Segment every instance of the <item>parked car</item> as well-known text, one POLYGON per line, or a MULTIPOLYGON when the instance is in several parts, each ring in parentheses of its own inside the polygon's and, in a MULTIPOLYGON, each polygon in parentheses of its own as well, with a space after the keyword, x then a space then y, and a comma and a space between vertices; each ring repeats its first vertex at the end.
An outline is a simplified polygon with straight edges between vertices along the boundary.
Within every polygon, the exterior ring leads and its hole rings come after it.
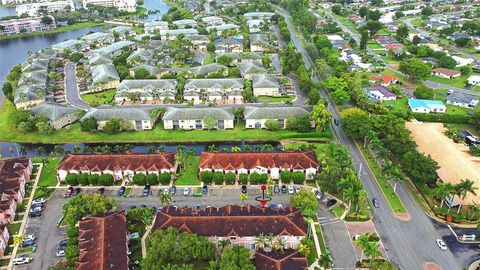
POLYGON ((287 193, 287 189, 285 185, 282 185, 281 190, 282 193, 287 193))
POLYGON ((202 194, 207 194, 208 192, 208 188, 205 184, 202 188, 202 194))
POLYGON ((339 120, 336 118, 334 118, 334 124, 338 126, 339 124, 339 120))
POLYGON ((372 201, 372 203, 375 208, 379 208, 378 198, 377 200, 377 198, 373 198, 372 201))
POLYGON ((283 205, 282 204, 278 204, 277 207, 278 209, 282 209, 283 207, 283 205))
POLYGON ((301 191, 301 187, 300 186, 296 186, 294 187, 295 189, 295 193, 297 193, 301 191))
POLYGON ((73 190, 73 194, 74 196, 78 195, 81 191, 82 190, 78 187, 73 190))
POLYGON ((21 245, 22 249, 23 248, 35 245, 35 239, 24 239, 21 245))
POLYGON ((39 206, 35 206, 37 207, 32 207, 30 208, 30 212, 42 212, 43 210, 43 208, 39 206))
POLYGON ((28 216, 31 217, 40 217, 41 216, 41 212, 29 212, 28 216))
POLYGON ((189 194, 189 190, 190 191, 188 187, 185 187, 183 191, 183 195, 186 196, 190 195, 189 194))
POLYGON ((274 186, 274 193, 279 193, 280 191, 280 189, 278 185, 276 183, 274 186))
POLYGON ((59 249, 64 248, 66 248, 67 244, 67 239, 63 239, 65 240, 62 240, 58 243, 59 247, 59 249))
POLYGON ((31 260, 31 258, 27 255, 23 255, 23 256, 15 258, 13 261, 13 265, 19 265, 28 264, 31 260))
POLYGON ((314 188, 311 190, 314 195, 315 195, 318 200, 321 200, 323 197, 325 195, 316 188, 314 188))
POLYGON ((242 185, 241 190, 242 194, 246 194, 247 192, 247 186, 246 185, 242 185))
POLYGON ((144 189, 143 190, 142 196, 147 196, 149 195, 151 190, 150 185, 145 185, 144 189))
POLYGON ((273 204, 271 204, 270 207, 272 209, 276 209, 277 207, 277 205, 273 204))
POLYGON ((99 194, 103 195, 105 192, 105 187, 104 189, 103 187, 99 189, 98 192, 99 194))
POLYGON ((44 205, 45 204, 32 204, 31 207, 31 209, 35 208, 39 208, 43 209, 44 205))
POLYGON ((326 205, 329 207, 330 207, 336 204, 337 202, 337 200, 335 199, 330 199, 327 203, 326 205))
POLYGON ((175 195, 177 190, 176 187, 177 186, 174 186, 170 187, 170 193, 171 195, 175 195))
POLYGON ((65 249, 58 249, 56 253, 56 255, 57 257, 61 257, 65 256, 65 249))
POLYGON ((445 243, 442 239, 437 239, 436 242, 440 249, 443 250, 447 250, 447 247, 445 243))
POLYGON ((65 197, 70 197, 73 193, 73 187, 70 187, 66 190, 65 197))
POLYGON ((447 92, 448 95, 452 94, 454 91, 455 90, 449 89, 447 92))
POLYGON ((126 188, 125 186, 121 186, 119 190, 118 191, 118 196, 123 196, 125 194, 126 188))
POLYGON ((45 199, 43 198, 39 198, 34 200, 33 199, 32 204, 45 204, 45 199))
POLYGON ((292 185, 289 185, 288 188, 288 193, 290 194, 294 194, 294 189, 292 185))

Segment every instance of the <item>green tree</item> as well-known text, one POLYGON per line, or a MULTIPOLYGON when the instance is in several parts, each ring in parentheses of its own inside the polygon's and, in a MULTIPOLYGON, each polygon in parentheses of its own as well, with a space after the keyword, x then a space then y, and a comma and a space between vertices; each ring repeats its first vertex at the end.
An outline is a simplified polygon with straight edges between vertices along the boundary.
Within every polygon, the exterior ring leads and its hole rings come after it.
POLYGON ((95 118, 92 117, 84 119, 80 124, 81 130, 81 131, 88 132, 92 132, 97 130, 97 123, 95 119, 95 118))
POLYGON ((290 202, 293 206, 301 211, 304 216, 308 217, 312 217, 316 216, 316 212, 318 207, 318 201, 315 196, 311 191, 304 189, 301 190, 301 191, 297 193, 292 196, 290 196, 290 202))
POLYGON ((402 25, 400 26, 399 26, 396 32, 396 35, 398 40, 402 40, 408 37, 409 32, 409 28, 407 26, 403 25, 402 25))
POLYGON ((122 126, 121 119, 115 118, 111 118, 113 119, 109 119, 105 124, 103 128, 103 131, 108 134, 114 134, 119 132, 122 131, 122 126))
POLYGON ((78 181, 77 182, 78 176, 77 174, 69 173, 65 178, 65 182, 69 185, 73 185, 73 186, 77 185, 78 181))
POLYGON ((454 69, 457 64, 455 60, 451 57, 447 55, 443 55, 438 61, 438 65, 445 68, 454 69))
POLYGON ((405 173, 415 182, 420 184, 424 184, 431 181, 435 180, 437 176, 437 172, 436 172, 439 167, 437 162, 433 160, 430 156, 427 157, 420 153, 415 150, 411 150, 404 154, 400 161, 403 166, 402 167, 405 173))
POLYGON ((421 12, 422 15, 425 16, 430 16, 434 14, 433 8, 430 6, 426 6, 428 7, 424 7, 421 12))
POLYGON ((331 122, 333 117, 331 112, 326 108, 323 102, 319 102, 318 104, 314 106, 312 111, 311 113, 311 117, 315 123, 317 131, 324 131, 327 129, 331 122))
POLYGON ((202 120, 205 128, 209 130, 216 128, 217 124, 217 122, 214 118, 207 116, 205 116, 202 120))
POLYGON ((475 182, 471 180, 467 179, 463 179, 459 184, 456 185, 459 187, 460 193, 459 191, 461 200, 459 205, 458 207, 457 214, 459 213, 467 196, 467 195, 471 194, 475 196, 476 195, 476 190, 479 189, 475 186, 475 182))
POLYGON ((169 205, 172 201, 172 195, 169 193, 162 192, 160 195, 160 204, 163 205, 169 205))
POLYGON ((421 85, 417 87, 413 94, 414 94, 415 97, 419 99, 433 99, 435 95, 435 94, 434 90, 422 84, 421 85))
POLYGON ((146 184, 146 178, 145 174, 140 173, 133 175, 133 182, 135 185, 139 185, 141 186, 146 184))
POLYGON ((359 46, 360 50, 365 50, 367 46, 368 40, 368 32, 366 31, 362 31, 361 34, 360 44, 359 46))
POLYGON ((432 71, 432 68, 425 63, 419 60, 415 59, 408 59, 406 60, 400 61, 399 70, 414 80, 421 80, 425 79, 429 77, 432 71))
POLYGON ((232 64, 233 60, 230 56, 224 55, 223 55, 218 58, 217 59, 217 63, 221 64, 225 66, 230 66, 232 64))
POLYGON ((98 194, 91 195, 87 193, 81 193, 74 197, 63 205, 63 210, 64 222, 69 226, 73 226, 80 220, 84 217, 92 215, 102 214, 112 210, 118 203, 117 201, 109 197, 98 194))
POLYGON ((455 193, 455 187, 450 183, 442 183, 444 184, 440 184, 435 187, 432 192, 432 197, 436 199, 441 202, 440 206, 442 207, 446 199, 451 196, 455 193))
POLYGON ((41 22, 44 24, 50 25, 53 21, 52 17, 50 16, 44 16, 41 18, 41 22))
POLYGON ((280 128, 279 122, 275 119, 269 119, 267 120, 266 120, 264 124, 266 129, 272 131, 276 130, 280 128))
POLYGON ((159 180, 157 175, 153 173, 146 175, 146 182, 150 185, 157 185, 159 182, 159 180))

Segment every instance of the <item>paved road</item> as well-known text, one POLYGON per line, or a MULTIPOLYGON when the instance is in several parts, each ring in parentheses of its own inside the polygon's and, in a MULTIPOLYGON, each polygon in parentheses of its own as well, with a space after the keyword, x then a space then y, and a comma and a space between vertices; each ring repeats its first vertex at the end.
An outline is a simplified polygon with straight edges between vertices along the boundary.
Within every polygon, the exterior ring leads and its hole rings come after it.
POLYGON ((65 66, 65 96, 67 103, 71 105, 72 106, 83 109, 89 109, 90 105, 83 101, 80 97, 79 90, 77 86, 75 71, 75 66, 72 62, 68 62, 65 66))
MULTIPOLYGON (((426 86, 436 89, 451 89, 461 93, 466 94, 477 96, 480 96, 480 92, 472 91, 467 89, 455 87, 439 83, 429 80, 425 80, 424 82, 426 86)), ((360 35, 354 33, 340 21, 334 17, 329 14, 328 13, 328 17, 338 24, 339 27, 345 32, 349 33, 352 38, 354 38, 359 45, 360 35)), ((374 51, 367 47, 367 52, 376 58, 376 60, 384 64, 386 68, 396 73, 402 74, 398 69, 390 65, 381 58, 381 56, 374 52, 374 51)), ((453 46, 454 51, 459 49, 453 46)), ((478 59, 478 58, 479 57, 472 57, 478 59)))
MULTIPOLYGON (((368 169, 368 165, 354 141, 346 136, 341 126, 332 125, 334 135, 338 142, 348 148, 351 154, 354 166, 358 173, 358 175, 365 187, 370 198, 377 198, 381 206, 376 212, 373 221, 380 235, 385 247, 388 256, 392 261, 403 269, 413 270, 416 269, 423 269, 424 264, 431 261, 435 262, 445 269, 460 269, 462 268, 450 251, 442 251, 436 246, 435 240, 441 236, 435 229, 432 223, 415 201, 404 185, 400 185, 397 189, 400 197, 404 203, 412 219, 409 222, 401 221, 395 217, 374 177, 373 173, 368 169)), ((298 51, 302 53, 306 65, 311 63, 310 57, 306 53, 293 28, 289 20, 286 20, 292 36, 292 39, 297 47, 298 51)), ((331 99, 325 92, 321 92, 322 96, 328 99, 330 105, 328 107, 333 114, 335 118, 339 119, 339 113, 331 99)), ((317 77, 311 79, 317 81, 317 77)))

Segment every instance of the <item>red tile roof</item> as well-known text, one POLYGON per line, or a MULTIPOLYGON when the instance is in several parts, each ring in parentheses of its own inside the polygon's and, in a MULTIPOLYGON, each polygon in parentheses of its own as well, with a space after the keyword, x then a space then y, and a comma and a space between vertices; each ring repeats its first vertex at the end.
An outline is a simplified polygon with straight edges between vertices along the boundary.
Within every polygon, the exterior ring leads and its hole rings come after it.
POLYGON ((385 47, 387 50, 395 50, 402 49, 403 47, 403 45, 401 44, 396 43, 394 44, 386 44, 385 47))
POLYGON ((0 194, 4 194, 15 195, 20 188, 19 184, 20 182, 19 180, 23 175, 27 183, 30 179, 31 170, 29 169, 30 161, 28 158, 22 157, 24 158, 17 158, 2 160, 0 162, 0 194))
POLYGON ((162 169, 173 169, 175 165, 175 153, 160 153, 156 154, 80 154, 72 154, 66 155, 59 165, 57 166, 57 170, 76 170, 103 171, 108 170, 112 171, 117 170, 146 171, 144 170, 153 171, 159 171, 162 169))
POLYGON ((294 250, 282 252, 276 252, 274 251, 266 253, 267 252, 257 251, 255 254, 255 259, 256 269, 259 270, 306 270, 308 267, 307 257, 300 255, 298 251, 294 250))
POLYGON ((242 152, 238 153, 230 152, 201 152, 199 167, 203 169, 221 168, 230 170, 237 169, 251 169, 260 167, 267 168, 299 169, 316 168, 319 166, 315 152, 311 151, 298 151, 294 152, 242 152))
POLYGON ((204 210, 197 210, 189 208, 178 208, 171 206, 166 207, 157 213, 153 229, 165 229, 169 227, 173 227, 182 232, 188 232, 207 237, 216 236, 222 237, 233 236, 247 237, 248 236, 258 236, 263 233, 264 234, 300 236, 306 236, 307 232, 302 215, 299 211, 291 207, 280 209, 262 208, 249 205, 245 206, 232 205, 229 205, 219 208, 210 207, 204 210))
POLYGON ((124 211, 114 212, 103 215, 89 217, 79 222, 79 232, 78 237, 79 257, 77 262, 75 262, 75 270, 128 270, 128 264, 126 226, 126 216, 124 211))
POLYGON ((372 76, 370 79, 370 81, 379 81, 384 83, 385 84, 389 84, 394 81, 398 81, 399 79, 397 77, 387 74, 379 74, 372 76))

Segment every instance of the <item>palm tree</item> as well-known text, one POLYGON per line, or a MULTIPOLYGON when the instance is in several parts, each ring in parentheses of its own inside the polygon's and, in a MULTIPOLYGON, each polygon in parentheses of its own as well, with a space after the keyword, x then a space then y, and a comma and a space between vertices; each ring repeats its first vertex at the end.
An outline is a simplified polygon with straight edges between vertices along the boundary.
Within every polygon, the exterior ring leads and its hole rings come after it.
POLYGON ((300 243, 299 246, 298 252, 304 256, 307 257, 310 255, 311 251, 310 246, 306 244, 302 243, 300 243))
MULTIPOLYGON (((404 180, 405 178, 401 171, 397 168, 395 167, 393 171, 391 173, 391 177, 393 181, 394 179, 394 186, 393 191, 395 194, 396 190, 397 184, 398 183, 404 180)), ((393 197, 393 194, 392 195, 393 197)))
POLYGON ((241 205, 243 205, 244 201, 248 200, 248 194, 242 194, 244 193, 240 194, 241 205))
POLYGON ((266 246, 268 247, 272 247, 273 245, 274 237, 272 233, 271 233, 267 235, 266 238, 266 246))
POLYGON ((144 212, 143 210, 141 213, 140 219, 145 226, 147 226, 151 224, 154 218, 154 213, 153 209, 149 208, 144 208, 144 212))
POLYGON ((343 188, 342 194, 343 200, 344 198, 347 202, 348 200, 348 209, 350 209, 352 201, 355 199, 356 195, 356 194, 353 187, 351 185, 351 187, 344 189, 343 188))
POLYGON ((391 172, 395 169, 395 167, 392 161, 388 160, 384 162, 383 163, 382 168, 382 172, 383 172, 385 177, 389 178, 391 176, 391 172))
POLYGON ((365 256, 368 258, 369 258, 370 263, 369 264, 369 269, 371 269, 372 265, 374 262, 381 254, 378 250, 378 243, 376 242, 369 242, 369 243, 364 251, 365 256))
POLYGON ((266 247, 267 241, 267 240, 263 233, 262 233, 256 238, 256 242, 255 247, 258 251, 258 249, 262 249, 266 247))
POLYGON ((474 217, 477 211, 480 211, 480 207, 476 204, 475 203, 473 204, 468 206, 468 211, 469 209, 468 215, 470 216, 469 220, 473 220, 474 217), (471 217, 470 215, 471 213, 471 217))
POLYGON ((388 149, 384 147, 380 147, 380 148, 376 150, 377 157, 381 159, 381 160, 385 160, 389 157, 391 153, 388 149))
POLYGON ((282 237, 278 238, 278 241, 274 242, 273 245, 274 250, 279 251, 283 251, 284 249, 285 243, 285 239, 282 237))
POLYGON ((74 153, 76 154, 80 151, 81 147, 77 145, 74 145, 73 150, 74 153))
POLYGON ((464 179, 466 180, 462 180, 460 184, 456 185, 461 187, 456 191, 458 191, 461 197, 461 199, 459 207, 458 206, 457 214, 459 213, 461 209, 465 199, 469 193, 470 194, 477 195, 476 192, 477 188, 478 189, 473 181, 468 179, 464 179))
POLYGON ((45 154, 45 148, 41 147, 37 147, 36 152, 37 157, 39 157, 45 154))
POLYGON ((171 194, 162 192, 160 196, 160 201, 161 205, 168 205, 172 202, 172 198, 171 194))
POLYGON ((433 197, 441 202, 441 207, 442 207, 445 200, 448 197, 453 193, 455 192, 455 187, 450 183, 446 183, 436 186, 432 192, 432 195, 433 197))
POLYGON ((368 234, 363 234, 359 236, 357 240, 354 241, 354 243, 357 247, 361 249, 362 253, 360 258, 360 262, 362 262, 363 261, 364 253, 370 243, 369 236, 368 234))
POLYGON ((14 247, 15 246, 19 246, 23 243, 24 239, 24 236, 19 234, 18 235, 14 235, 13 238, 14 247))
POLYGON ((368 200, 368 196, 367 192, 363 189, 359 190, 358 190, 356 194, 356 198, 357 202, 355 211, 358 215, 359 211, 359 205, 363 203, 365 203, 366 204, 368 200))
POLYGON ((325 253, 321 254, 318 262, 321 268, 328 269, 332 268, 333 265, 333 261, 330 253, 328 251, 325 253))
POLYGON ((219 254, 221 254, 224 248, 229 247, 231 244, 230 240, 226 239, 223 239, 218 241, 217 245, 219 249, 219 254))
POLYGON ((368 143, 377 138, 378 138, 378 134, 374 131, 372 130, 368 130, 365 136, 364 137, 364 148, 366 148, 368 143))

